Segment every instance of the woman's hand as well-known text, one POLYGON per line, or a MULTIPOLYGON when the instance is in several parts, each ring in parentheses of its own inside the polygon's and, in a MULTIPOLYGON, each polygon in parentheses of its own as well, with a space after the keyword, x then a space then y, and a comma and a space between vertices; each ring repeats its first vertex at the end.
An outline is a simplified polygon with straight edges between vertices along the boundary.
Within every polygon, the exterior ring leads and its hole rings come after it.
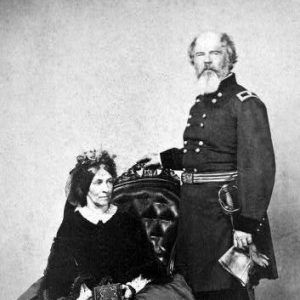
POLYGON ((80 294, 78 298, 75 300, 87 300, 92 299, 92 291, 85 285, 87 284, 82 284, 80 290, 80 294))
POLYGON ((121 287, 124 293, 124 299, 132 299, 135 295, 136 294, 135 289, 131 286, 127 284, 123 284, 121 287))

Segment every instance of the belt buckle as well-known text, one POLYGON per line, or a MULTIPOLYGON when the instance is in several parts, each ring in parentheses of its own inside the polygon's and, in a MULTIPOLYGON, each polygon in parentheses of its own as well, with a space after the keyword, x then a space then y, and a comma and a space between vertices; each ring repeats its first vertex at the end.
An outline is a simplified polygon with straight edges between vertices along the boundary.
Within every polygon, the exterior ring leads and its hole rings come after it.
POLYGON ((184 182, 190 184, 194 183, 193 182, 193 173, 187 172, 185 173, 184 174, 184 182))

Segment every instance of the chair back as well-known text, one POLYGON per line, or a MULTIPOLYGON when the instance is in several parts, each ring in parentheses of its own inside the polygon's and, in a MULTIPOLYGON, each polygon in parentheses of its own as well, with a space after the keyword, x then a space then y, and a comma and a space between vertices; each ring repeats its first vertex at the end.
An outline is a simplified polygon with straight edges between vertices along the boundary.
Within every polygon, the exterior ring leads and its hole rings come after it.
POLYGON ((142 163, 138 163, 131 168, 117 179, 113 191, 113 202, 123 210, 138 215, 141 219, 147 233, 149 240, 153 244, 154 250, 158 257, 169 270, 172 263, 177 231, 177 227, 179 211, 180 191, 180 181, 173 171, 165 169, 162 170, 157 168, 144 169, 142 163))

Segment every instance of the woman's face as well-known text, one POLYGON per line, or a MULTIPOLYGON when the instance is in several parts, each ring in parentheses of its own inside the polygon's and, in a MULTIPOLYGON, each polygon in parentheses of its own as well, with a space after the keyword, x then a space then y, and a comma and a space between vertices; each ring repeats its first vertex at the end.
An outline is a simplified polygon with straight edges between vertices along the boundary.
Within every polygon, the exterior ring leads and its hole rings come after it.
POLYGON ((95 206, 99 207, 108 205, 110 202, 112 189, 113 187, 113 179, 111 175, 108 171, 106 171, 103 165, 101 165, 99 170, 96 172, 90 185, 89 190, 87 196, 87 200, 88 202, 92 202, 95 206))

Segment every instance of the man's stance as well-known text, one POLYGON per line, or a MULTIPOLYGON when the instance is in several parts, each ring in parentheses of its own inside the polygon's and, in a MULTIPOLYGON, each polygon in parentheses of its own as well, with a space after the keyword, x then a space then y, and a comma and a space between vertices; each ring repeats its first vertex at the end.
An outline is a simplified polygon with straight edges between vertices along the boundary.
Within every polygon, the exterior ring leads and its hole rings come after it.
POLYGON ((178 235, 176 264, 179 271, 183 273, 198 299, 248 299, 247 291, 236 279, 221 267, 217 260, 234 244, 241 248, 254 243, 260 252, 269 257, 269 264, 267 268, 256 266, 251 277, 252 283, 257 285, 259 278, 277 278, 277 273, 270 232, 267 211, 274 183, 275 167, 274 156, 266 108, 257 95, 239 85, 232 70, 237 58, 235 47, 228 35, 208 32, 194 39, 190 46, 189 52, 190 60, 196 71, 200 93, 190 111, 184 134, 184 145, 182 149, 171 149, 161 153, 161 159, 163 166, 183 171, 179 230, 178 235), (238 186, 238 200, 241 207, 240 214, 234 218, 234 234, 229 217, 224 214, 218 202, 218 192, 226 182, 238 186))

